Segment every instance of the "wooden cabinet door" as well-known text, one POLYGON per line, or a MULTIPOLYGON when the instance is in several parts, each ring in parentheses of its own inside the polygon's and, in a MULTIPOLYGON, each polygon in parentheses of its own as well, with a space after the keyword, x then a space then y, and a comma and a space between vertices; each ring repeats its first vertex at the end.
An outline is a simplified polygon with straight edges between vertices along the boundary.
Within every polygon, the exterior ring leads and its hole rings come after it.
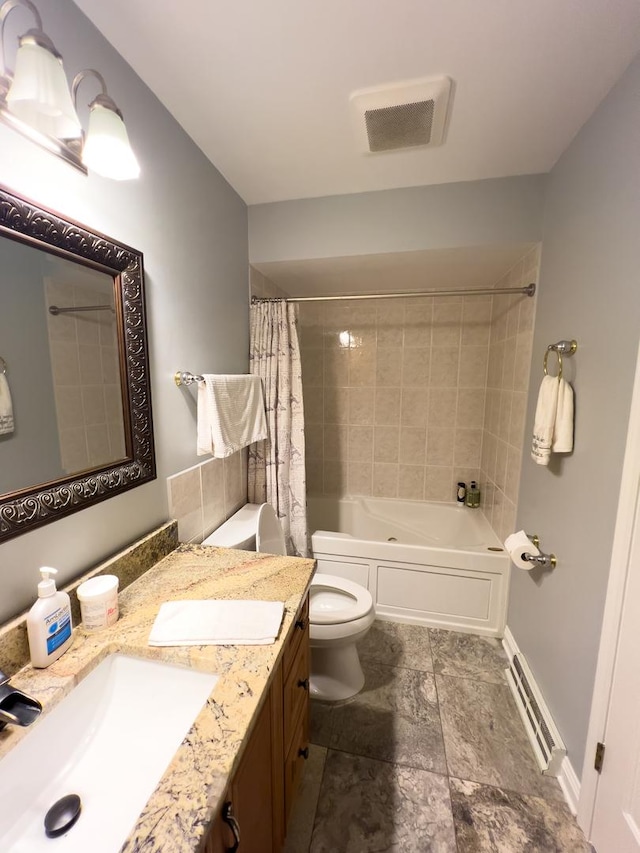
MULTIPOLYGON (((205 853, 227 853, 228 850, 233 848, 234 841, 231 830, 224 822, 221 809, 217 816, 209 833, 205 846, 205 853)), ((223 802, 227 801, 226 794, 223 802)))
POLYGON ((234 813, 240 828, 240 845, 237 853, 273 853, 273 821, 272 800, 273 796, 271 754, 271 726, 270 703, 267 697, 240 764, 232 782, 231 797, 234 813))

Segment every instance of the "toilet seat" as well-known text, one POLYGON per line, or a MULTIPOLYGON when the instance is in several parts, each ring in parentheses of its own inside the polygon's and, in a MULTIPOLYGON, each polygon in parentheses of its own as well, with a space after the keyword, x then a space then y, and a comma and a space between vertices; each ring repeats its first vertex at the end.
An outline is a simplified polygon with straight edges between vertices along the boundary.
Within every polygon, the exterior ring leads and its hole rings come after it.
POLYGON ((287 550, 283 530, 275 510, 271 504, 267 503, 264 503, 259 507, 256 534, 256 551, 259 553, 268 553, 276 555, 287 555, 287 550))
POLYGON ((373 610, 373 600, 369 591, 360 585, 344 578, 327 574, 317 573, 312 580, 310 587, 309 602, 309 618, 311 624, 320 625, 334 625, 356 621, 368 615, 373 610))

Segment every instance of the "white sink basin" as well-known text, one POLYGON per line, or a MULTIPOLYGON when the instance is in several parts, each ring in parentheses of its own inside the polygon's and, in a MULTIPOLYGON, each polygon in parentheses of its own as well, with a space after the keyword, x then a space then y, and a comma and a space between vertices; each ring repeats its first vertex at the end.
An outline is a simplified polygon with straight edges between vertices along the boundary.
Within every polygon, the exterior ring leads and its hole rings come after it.
POLYGON ((116 853, 120 848, 217 681, 217 676, 175 666, 113 654, 107 658, 45 717, 35 723, 23 739, 0 763, 0 848, 11 853, 66 853, 70 851, 116 853), (83 803, 79 820, 63 835, 49 839, 44 832, 44 816, 54 803, 67 794, 77 794, 83 803))

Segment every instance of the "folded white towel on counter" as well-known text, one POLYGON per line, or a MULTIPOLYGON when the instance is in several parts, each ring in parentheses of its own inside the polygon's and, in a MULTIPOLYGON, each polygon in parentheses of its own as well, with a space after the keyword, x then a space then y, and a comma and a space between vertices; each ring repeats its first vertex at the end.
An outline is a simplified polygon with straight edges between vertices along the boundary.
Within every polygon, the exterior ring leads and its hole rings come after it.
POLYGON ((0 372, 0 435, 11 434, 14 430, 14 422, 12 400, 8 383, 5 374, 0 372))
POLYGON ((162 604, 151 631, 148 642, 152 646, 223 645, 262 645, 274 643, 279 631, 284 611, 284 602, 245 600, 192 600, 166 602, 162 604))
POLYGON ((259 376, 247 375, 223 375, 203 374, 205 380, 198 383, 197 416, 197 456, 211 454, 217 458, 224 458, 254 442, 267 438, 267 426, 261 380, 259 376))
POLYGON ((565 379, 559 378, 558 391, 557 408, 553 435, 552 452, 571 452, 573 448, 574 418, 574 396, 572 387, 565 379))
POLYGON ((558 377, 545 375, 542 380, 539 392, 534 421, 531 456, 538 465, 548 465, 552 446, 557 410, 559 383, 558 377))

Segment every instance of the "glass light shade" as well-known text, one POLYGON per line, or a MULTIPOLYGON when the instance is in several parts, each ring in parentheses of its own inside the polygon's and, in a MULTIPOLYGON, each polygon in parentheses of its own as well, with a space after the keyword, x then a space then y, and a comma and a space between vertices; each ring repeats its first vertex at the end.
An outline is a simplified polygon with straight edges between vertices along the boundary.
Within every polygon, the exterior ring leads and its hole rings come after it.
POLYGON ((21 44, 17 52, 13 81, 6 99, 9 110, 20 119, 38 131, 59 139, 75 139, 81 136, 82 128, 72 102, 68 84, 60 59, 44 47, 31 41, 21 44))
POLYGON ((140 173, 140 166, 130 145, 125 125, 119 114, 96 103, 91 109, 87 135, 83 148, 82 161, 91 170, 105 177, 117 180, 136 179, 140 173))

